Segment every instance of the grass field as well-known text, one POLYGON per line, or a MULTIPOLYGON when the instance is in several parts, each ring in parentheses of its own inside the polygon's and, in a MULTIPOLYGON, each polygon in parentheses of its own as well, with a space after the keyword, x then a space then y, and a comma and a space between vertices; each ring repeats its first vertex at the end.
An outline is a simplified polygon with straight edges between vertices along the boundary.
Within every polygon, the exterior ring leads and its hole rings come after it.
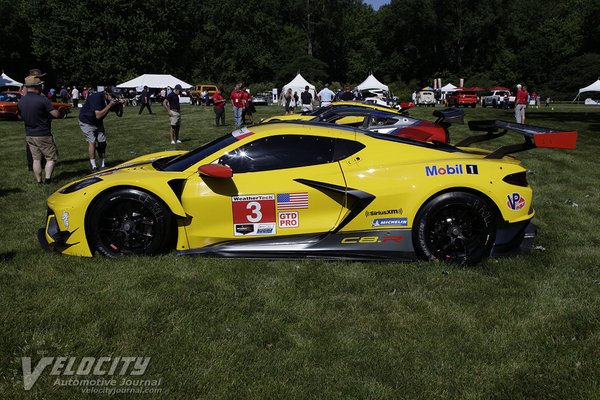
MULTIPOLYGON (((43 357, 113 357, 142 356, 152 358, 142 379, 160 380, 157 394, 120 394, 117 398, 221 399, 600 399, 600 171, 600 110, 594 107, 557 107, 553 109, 528 110, 528 123, 579 131, 578 150, 570 151, 537 149, 518 155, 529 169, 528 177, 535 190, 536 223, 540 229, 533 253, 515 258, 489 260, 473 267, 426 263, 375 263, 311 261, 257 261, 167 256, 118 259, 76 258, 43 253, 36 240, 36 230, 44 224, 46 197, 64 183, 88 172, 86 146, 75 115, 52 123, 61 156, 52 186, 38 186, 25 165, 23 123, 0 120, 0 399, 69 399, 107 396, 83 393, 81 388, 60 386, 48 366, 30 391, 24 391, 21 357, 31 357, 34 366, 43 357)), ((137 115, 137 108, 127 108, 121 120, 112 115, 106 119, 109 164, 113 165, 141 154, 170 149, 166 112, 154 105, 155 115, 137 115)), ((231 129, 231 110, 226 115, 228 126, 216 129, 210 108, 183 106, 182 149, 190 149, 231 129)), ((514 119, 510 112, 479 108, 466 111, 466 119, 514 119)), ((257 118, 280 113, 280 107, 259 107, 257 118)), ((467 134, 466 126, 455 126, 451 130, 454 140, 467 134)), ((410 115, 431 119, 431 109, 416 109, 410 115)))

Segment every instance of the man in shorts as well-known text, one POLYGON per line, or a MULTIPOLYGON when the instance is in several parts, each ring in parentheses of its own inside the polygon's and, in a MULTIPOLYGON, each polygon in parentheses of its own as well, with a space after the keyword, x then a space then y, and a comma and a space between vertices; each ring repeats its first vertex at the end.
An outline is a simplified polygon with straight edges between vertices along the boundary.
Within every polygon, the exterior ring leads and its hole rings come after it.
POLYGON ((51 179, 54 167, 58 157, 58 151, 51 130, 51 118, 59 118, 59 111, 55 110, 48 98, 41 95, 43 81, 37 76, 31 75, 25 78, 25 86, 27 94, 20 99, 18 103, 18 108, 25 126, 27 143, 31 152, 33 159, 33 170, 37 183, 51 183, 51 179), (46 158, 46 164, 44 168, 45 178, 42 182, 42 159, 46 158))
POLYGON ((181 123, 180 106, 179 95, 182 89, 182 85, 177 84, 171 92, 167 96, 163 102, 163 106, 169 115, 170 125, 170 136, 171 144, 177 144, 182 142, 179 139, 179 132, 181 123))
POLYGON ((107 143, 103 120, 110 111, 114 111, 120 118, 123 113, 123 101, 118 98, 118 89, 113 87, 108 87, 103 91, 97 92, 89 95, 80 111, 79 120, 79 124, 82 131, 88 144, 88 151, 92 173, 105 166, 105 158, 107 143), (97 149, 100 162, 99 166, 96 164, 95 155, 97 149))

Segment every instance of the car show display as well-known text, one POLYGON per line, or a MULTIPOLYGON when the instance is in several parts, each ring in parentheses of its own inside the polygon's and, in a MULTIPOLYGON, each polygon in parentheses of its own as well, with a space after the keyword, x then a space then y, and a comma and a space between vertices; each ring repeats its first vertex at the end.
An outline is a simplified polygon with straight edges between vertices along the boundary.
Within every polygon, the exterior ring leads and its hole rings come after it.
POLYGON ((140 254, 155 254, 175 250, 180 254, 194 254, 227 257, 290 258, 313 257, 332 259, 383 260, 439 260, 448 262, 475 263, 487 257, 520 253, 531 246, 535 234, 533 200, 533 191, 526 178, 526 169, 509 154, 536 148, 575 148, 577 133, 497 121, 471 121, 468 127, 477 134, 452 145, 436 141, 427 142, 328 123, 289 121, 256 125, 237 130, 190 151, 169 151, 147 155, 67 184, 49 197, 45 226, 37 234, 42 246, 67 255, 88 256, 98 253, 111 257, 140 254), (496 139, 510 132, 524 138, 522 143, 506 145, 491 151, 470 147, 475 144, 496 139))

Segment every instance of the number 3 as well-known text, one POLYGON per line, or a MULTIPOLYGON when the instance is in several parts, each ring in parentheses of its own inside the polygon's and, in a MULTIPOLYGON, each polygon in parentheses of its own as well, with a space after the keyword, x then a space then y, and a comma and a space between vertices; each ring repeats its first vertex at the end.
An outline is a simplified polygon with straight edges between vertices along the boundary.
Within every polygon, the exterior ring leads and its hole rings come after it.
POLYGON ((251 215, 246 216, 249 222, 255 223, 260 221, 262 218, 262 213, 260 212, 261 208, 261 204, 258 202, 249 202, 246 207, 246 209, 251 210, 251 215))

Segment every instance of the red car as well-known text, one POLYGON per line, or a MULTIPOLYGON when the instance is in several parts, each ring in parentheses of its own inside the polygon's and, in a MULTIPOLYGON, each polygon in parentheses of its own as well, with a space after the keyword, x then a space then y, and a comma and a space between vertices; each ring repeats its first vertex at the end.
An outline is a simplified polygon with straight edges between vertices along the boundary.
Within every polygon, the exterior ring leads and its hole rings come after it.
POLYGON ((462 106, 475 108, 478 102, 477 95, 477 91, 471 91, 467 89, 463 89, 461 90, 457 90, 447 95, 447 102, 449 107, 458 107, 462 106))
MULTIPOLYGON (((0 92, 0 118, 4 118, 19 119, 19 114, 17 104, 21 97, 22 93, 18 91, 7 91, 3 92, 0 92)), ((61 118, 66 118, 68 114, 71 110, 71 106, 67 103, 59 102, 52 102, 54 109, 58 110, 61 118)))

